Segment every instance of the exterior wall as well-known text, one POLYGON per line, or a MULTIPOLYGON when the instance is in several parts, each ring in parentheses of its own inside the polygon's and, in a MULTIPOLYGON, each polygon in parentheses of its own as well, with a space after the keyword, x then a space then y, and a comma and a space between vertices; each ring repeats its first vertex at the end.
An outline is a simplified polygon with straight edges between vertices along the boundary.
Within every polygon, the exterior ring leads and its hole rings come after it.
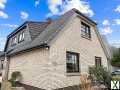
POLYGON ((48 58, 49 52, 47 48, 45 49, 39 49, 28 52, 21 54, 20 54, 10 57, 9 75, 9 80, 11 76, 12 71, 13 72, 16 71, 20 71, 23 77, 22 82, 22 83, 32 86, 36 87, 43 88, 45 87, 44 82, 47 81, 47 75, 48 77, 47 71, 48 73, 48 65, 49 67, 48 62, 50 61, 48 61, 49 59, 48 58))
POLYGON ((95 65, 95 56, 102 57, 102 66, 103 64, 106 68, 107 66, 107 59, 102 48, 100 43, 98 39, 93 26, 91 26, 91 34, 92 38, 93 39, 89 40, 81 37, 80 23, 81 21, 78 17, 74 17, 69 23, 64 29, 64 30, 60 32, 56 39, 53 40, 51 44, 52 44, 50 50, 50 60, 53 65, 52 72, 50 80, 51 80, 51 87, 52 89, 57 88, 70 86, 74 85, 78 85, 80 82, 80 73, 87 73, 88 71, 89 66, 91 66, 95 65), (81 72, 79 73, 74 73, 74 76, 67 73, 66 72, 66 51, 70 51, 79 53, 80 55, 80 62, 79 60, 80 67, 79 67, 81 72))

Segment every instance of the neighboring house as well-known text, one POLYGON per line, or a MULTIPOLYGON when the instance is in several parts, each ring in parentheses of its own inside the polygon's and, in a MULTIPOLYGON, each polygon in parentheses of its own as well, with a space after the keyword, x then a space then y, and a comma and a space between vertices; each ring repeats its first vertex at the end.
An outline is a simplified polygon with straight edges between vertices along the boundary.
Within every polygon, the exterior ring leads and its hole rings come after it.
POLYGON ((4 56, 4 52, 0 51, 0 82, 2 82, 2 74, 3 70, 4 58, 5 60, 4 56))
MULTIPOLYGON (((43 89, 48 90, 52 90, 66 87, 73 87, 80 84, 80 74, 84 73, 88 73, 90 65, 91 66, 95 66, 93 65, 99 66, 103 65, 103 66, 108 68, 108 63, 109 57, 105 47, 99 34, 96 27, 96 23, 75 9, 72 9, 66 13, 56 20, 47 22, 26 22, 22 25, 19 27, 9 35, 8 35, 6 44, 5 49, 7 60, 9 64, 9 69, 6 69, 8 73, 8 80, 10 77, 12 72, 16 71, 20 71, 21 72, 23 77, 22 82, 26 87, 29 86, 29 90, 39 90, 43 89), (31 88, 36 88, 37 89, 33 89, 31 88)), ((78 89, 73 89, 76 90, 78 89)))

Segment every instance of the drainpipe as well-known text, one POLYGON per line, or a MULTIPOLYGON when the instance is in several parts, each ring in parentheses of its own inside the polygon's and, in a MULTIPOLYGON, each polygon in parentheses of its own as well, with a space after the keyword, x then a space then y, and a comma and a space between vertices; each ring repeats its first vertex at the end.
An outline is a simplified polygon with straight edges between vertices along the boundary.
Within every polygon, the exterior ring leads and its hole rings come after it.
POLYGON ((109 57, 107 63, 108 61, 108 70, 111 74, 111 64, 110 59, 109 57))
POLYGON ((2 75, 2 79, 1 90, 4 90, 5 85, 4 81, 5 83, 8 79, 8 75, 9 67, 9 62, 10 62, 6 52, 5 53, 5 57, 3 67, 2 75))
POLYGON ((2 77, 3 75, 3 81, 8 79, 8 75, 9 65, 9 59, 6 53, 5 52, 5 56, 4 65, 3 72, 2 77))

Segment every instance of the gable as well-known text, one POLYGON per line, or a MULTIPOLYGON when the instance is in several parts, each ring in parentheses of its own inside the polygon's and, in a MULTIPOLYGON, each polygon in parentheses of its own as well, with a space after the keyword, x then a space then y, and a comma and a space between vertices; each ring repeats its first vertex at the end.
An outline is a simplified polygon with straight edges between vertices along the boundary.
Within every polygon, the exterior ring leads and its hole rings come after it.
POLYGON ((102 47, 104 47, 99 39, 101 38, 99 36, 98 38, 98 33, 100 33, 96 31, 96 25, 93 25, 76 16, 73 16, 69 22, 67 24, 56 37, 57 38, 54 38, 50 44, 52 45, 50 46, 57 48, 55 49, 60 48, 61 52, 63 50, 61 49, 66 49, 66 52, 68 47, 69 49, 70 50, 74 52, 74 50, 80 52, 78 51, 82 51, 86 53, 87 53, 88 51, 89 55, 94 54, 94 56, 98 56, 100 55, 104 57, 106 61, 107 57, 107 52, 105 52, 105 48, 102 47), (84 39, 81 35, 81 22, 83 22, 90 26, 91 30, 91 39, 89 40, 85 38, 84 39))

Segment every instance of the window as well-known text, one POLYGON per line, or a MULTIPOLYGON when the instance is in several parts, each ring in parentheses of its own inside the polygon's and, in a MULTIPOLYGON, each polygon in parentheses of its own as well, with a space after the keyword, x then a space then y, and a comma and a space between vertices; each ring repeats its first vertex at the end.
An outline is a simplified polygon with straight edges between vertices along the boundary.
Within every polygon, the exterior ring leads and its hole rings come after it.
POLYGON ((95 55, 95 63, 96 67, 100 67, 101 65, 101 57, 96 57, 95 55))
POLYGON ((20 42, 24 41, 24 32, 23 32, 19 34, 18 42, 20 42))
POLYGON ((67 65, 66 64, 67 67, 67 72, 70 73, 79 72, 79 54, 77 53, 71 52, 67 52, 66 55, 67 63, 66 61, 67 65))
POLYGON ((4 66, 4 60, 1 60, 1 70, 3 70, 4 66))
POLYGON ((17 36, 13 37, 11 43, 12 41, 11 45, 16 45, 17 43, 17 37, 15 37, 17 36))
POLYGON ((91 38, 90 26, 82 22, 81 23, 81 33, 82 37, 89 39, 91 38))

